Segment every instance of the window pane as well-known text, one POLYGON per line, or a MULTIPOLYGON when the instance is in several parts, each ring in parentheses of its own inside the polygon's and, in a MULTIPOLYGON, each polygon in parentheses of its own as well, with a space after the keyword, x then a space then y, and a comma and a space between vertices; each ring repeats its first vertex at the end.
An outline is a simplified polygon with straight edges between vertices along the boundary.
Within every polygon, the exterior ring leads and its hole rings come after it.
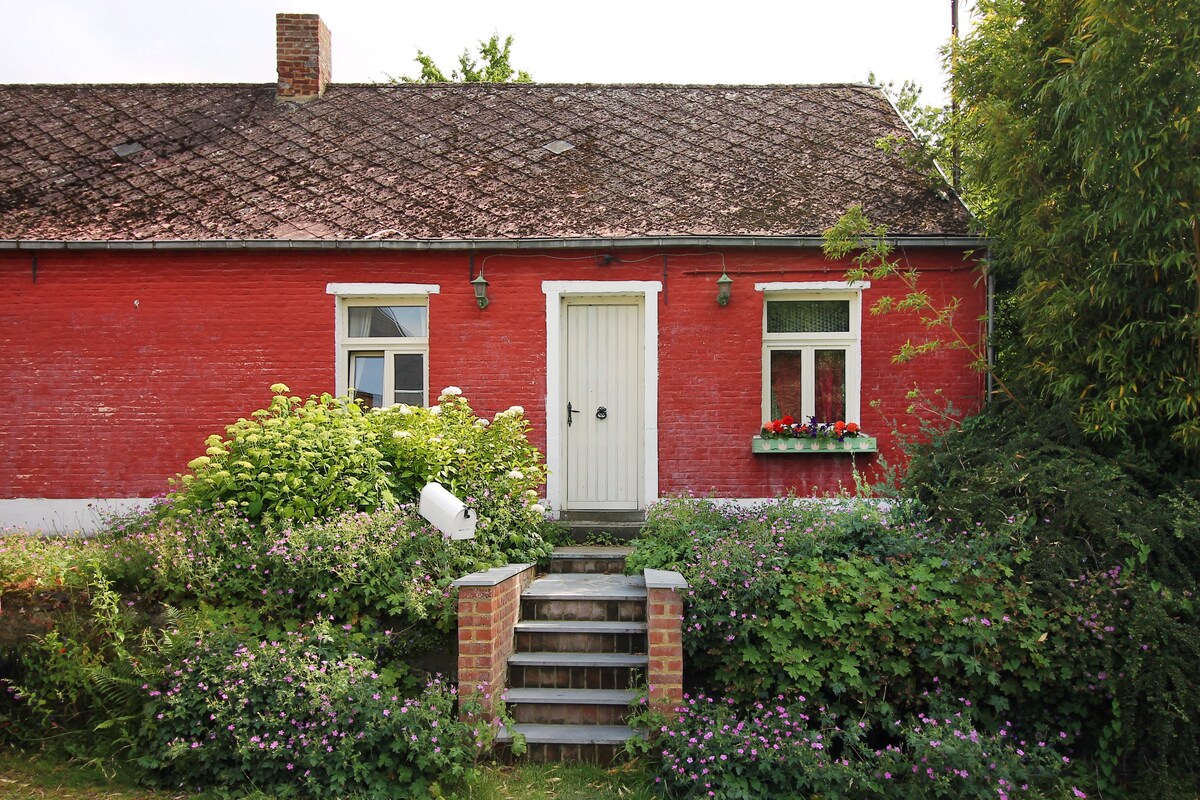
POLYGON ((423 405, 425 384, 424 373, 424 356, 420 354, 394 354, 394 402, 412 405, 423 405))
POLYGON ((846 407, 846 350, 815 350, 815 414, 819 422, 832 422, 845 419, 846 407))
POLYGON ((770 413, 772 419, 779 419, 790 415, 799 421, 802 417, 801 394, 802 390, 802 353, 798 351, 772 350, 770 354, 770 413))
POLYGON ((383 376, 384 360, 382 355, 351 355, 350 368, 352 392, 354 399, 360 400, 365 407, 372 408, 382 407, 384 402, 383 391, 383 376))
POLYGON ((767 306, 767 333, 814 333, 849 332, 850 328, 849 300, 813 301, 768 301, 767 306))
POLYGON ((427 337, 427 308, 423 306, 399 306, 355 307, 348 307, 348 333, 349 337, 388 338, 427 337))

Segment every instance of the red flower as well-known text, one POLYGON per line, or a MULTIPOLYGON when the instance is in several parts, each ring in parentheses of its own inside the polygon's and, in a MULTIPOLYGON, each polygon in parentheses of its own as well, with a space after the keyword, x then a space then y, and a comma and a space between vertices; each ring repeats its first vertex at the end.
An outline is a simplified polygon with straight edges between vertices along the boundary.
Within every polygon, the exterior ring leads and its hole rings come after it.
POLYGON ((791 415, 785 415, 780 422, 785 426, 790 426, 794 424, 795 420, 791 415))
POLYGON ((858 424, 853 422, 846 425, 846 431, 850 433, 857 433, 860 429, 858 424))

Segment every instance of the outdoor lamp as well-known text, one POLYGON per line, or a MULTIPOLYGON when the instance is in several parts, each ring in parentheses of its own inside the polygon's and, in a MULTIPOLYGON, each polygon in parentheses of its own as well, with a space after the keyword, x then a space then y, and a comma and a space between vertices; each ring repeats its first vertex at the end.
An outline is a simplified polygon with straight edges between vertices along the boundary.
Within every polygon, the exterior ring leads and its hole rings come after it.
POLYGON ((723 268, 721 276, 716 281, 718 289, 717 301, 720 306, 727 306, 730 300, 732 280, 723 268))
POLYGON ((488 282, 484 276, 481 268, 478 276, 470 281, 473 287, 478 306, 482 310, 488 305, 489 301, 487 295, 488 282))

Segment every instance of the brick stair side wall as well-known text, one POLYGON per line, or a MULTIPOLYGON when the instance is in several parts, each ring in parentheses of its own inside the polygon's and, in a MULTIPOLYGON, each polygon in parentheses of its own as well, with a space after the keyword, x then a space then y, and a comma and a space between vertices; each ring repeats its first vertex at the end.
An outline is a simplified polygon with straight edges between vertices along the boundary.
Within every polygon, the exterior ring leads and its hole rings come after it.
POLYGON ((461 700, 475 695, 481 701, 486 717, 495 719, 506 680, 507 663, 514 650, 514 627, 519 618, 521 593, 535 577, 534 564, 522 564, 499 568, 466 576, 453 583, 459 588, 458 611, 458 689, 461 700))
MULTIPOLYGON (((648 576, 647 601, 648 643, 648 665, 649 703, 654 710, 673 717, 676 709, 683 703, 683 670, 682 627, 683 603, 680 589, 686 588, 686 582, 679 586, 655 586, 648 576)), ((682 578, 676 573, 666 573, 678 578, 682 584, 682 578)))

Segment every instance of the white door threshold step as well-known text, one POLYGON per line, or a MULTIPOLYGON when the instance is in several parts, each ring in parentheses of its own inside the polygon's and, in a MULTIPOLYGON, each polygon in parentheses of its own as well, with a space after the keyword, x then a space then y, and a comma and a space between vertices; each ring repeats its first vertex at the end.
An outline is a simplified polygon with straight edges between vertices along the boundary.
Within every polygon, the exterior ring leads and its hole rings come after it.
POLYGON ((604 574, 587 574, 555 573, 534 580, 522 593, 522 600, 644 600, 647 595, 644 578, 640 576, 631 576, 604 574))
POLYGON ((567 704, 590 705, 630 705, 638 696, 638 692, 630 690, 598 689, 542 688, 512 688, 507 690, 505 701, 509 704, 567 704))
POLYGON ((514 625, 517 633, 568 633, 601 634, 643 633, 647 631, 647 623, 634 621, 600 621, 578 620, 521 620, 514 625))
POLYGON ((643 731, 622 725, 575 725, 559 724, 515 723, 500 729, 497 741, 507 743, 512 741, 514 732, 522 734, 528 744, 586 744, 619 745, 632 738, 643 735, 643 731))
POLYGON ((645 655, 617 653, 553 652, 521 652, 512 654, 509 660, 509 666, 528 667, 563 667, 646 668, 649 658, 645 655))

